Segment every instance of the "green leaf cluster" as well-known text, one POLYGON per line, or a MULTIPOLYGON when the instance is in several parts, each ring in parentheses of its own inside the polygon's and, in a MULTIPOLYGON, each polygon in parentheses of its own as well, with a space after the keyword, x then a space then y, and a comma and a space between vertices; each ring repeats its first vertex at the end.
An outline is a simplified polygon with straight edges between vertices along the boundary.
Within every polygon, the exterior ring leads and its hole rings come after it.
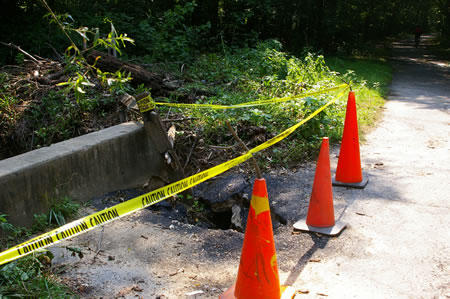
POLYGON ((54 256, 48 251, 44 251, 27 256, 19 260, 0 266, 0 299, 13 298, 77 298, 79 297, 66 286, 60 283, 50 275, 49 271, 46 265, 54 256))
MULTIPOLYGON (((13 298, 78 298, 78 295, 73 292, 70 288, 60 282, 54 275, 49 267, 54 256, 50 251, 42 249, 15 261, 0 266, 0 299, 13 298)), ((21 227, 16 227, 8 223, 6 214, 0 214, 0 232, 5 232, 13 234, 3 239, 9 240, 1 246, 0 250, 6 249, 12 242, 16 243, 20 240, 30 237, 32 232, 43 232, 49 228, 49 223, 55 223, 59 221, 58 225, 62 225, 65 219, 74 215, 80 206, 66 198, 60 203, 53 205, 48 215, 44 214, 40 215, 35 215, 35 223, 32 230, 21 227)), ((82 258, 82 252, 76 253, 82 258)))
POLYGON ((80 208, 80 204, 73 202, 69 197, 64 197, 64 198, 55 202, 51 205, 48 213, 42 214, 34 215, 34 223, 32 229, 35 232, 48 230, 49 228, 61 226, 65 224, 67 219, 73 218, 77 215, 80 208))

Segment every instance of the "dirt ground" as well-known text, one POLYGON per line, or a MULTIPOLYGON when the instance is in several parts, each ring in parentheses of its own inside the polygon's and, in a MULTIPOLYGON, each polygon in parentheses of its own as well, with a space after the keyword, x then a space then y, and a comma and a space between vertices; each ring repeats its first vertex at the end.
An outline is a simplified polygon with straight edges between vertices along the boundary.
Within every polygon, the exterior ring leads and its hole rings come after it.
MULTIPOLYGON (((278 171, 264 175, 267 181, 272 212, 281 218, 274 222, 274 234, 281 284, 291 285, 298 291, 297 298, 450 298, 450 163, 449 142, 450 68, 448 63, 438 61, 423 46, 415 50, 412 41, 395 43, 393 53, 394 77, 389 98, 384 108, 383 119, 361 147, 363 175, 369 177, 369 183, 364 190, 333 187, 336 218, 349 225, 341 235, 333 238, 304 233, 293 233, 292 224, 306 215, 314 174, 315 164, 302 165, 294 172, 278 171)), ((80 293, 81 298, 216 298, 236 280, 243 234, 232 229, 222 230, 205 228, 188 224, 182 211, 170 211, 163 205, 150 209, 146 209, 51 248, 55 255, 53 266, 64 280, 80 293), (65 246, 80 248, 84 255, 82 259, 65 250, 65 246)), ((338 149, 333 147, 331 155, 332 171, 336 168, 338 149)), ((242 192, 248 192, 251 182, 242 192)))

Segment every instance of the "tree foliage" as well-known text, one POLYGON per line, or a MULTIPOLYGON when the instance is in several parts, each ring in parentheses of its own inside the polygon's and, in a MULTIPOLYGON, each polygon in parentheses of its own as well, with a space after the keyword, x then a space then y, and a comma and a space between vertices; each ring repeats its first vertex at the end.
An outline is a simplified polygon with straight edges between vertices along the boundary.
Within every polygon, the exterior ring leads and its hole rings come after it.
MULTIPOLYGON (((298 1, 276 0, 134 0, 127 1, 108 0, 47 0, 48 5, 58 14, 67 14, 67 21, 73 26, 99 27, 107 32, 110 21, 114 23, 118 31, 124 32, 136 39, 137 45, 128 51, 131 55, 148 55, 151 59, 164 60, 184 59, 201 51, 225 44, 234 47, 254 45, 261 39, 278 39, 290 50, 300 50, 305 47, 328 52, 345 51, 351 48, 360 47, 369 41, 379 40, 387 36, 403 32, 412 33, 415 27, 420 26, 425 30, 438 32, 443 39, 448 38, 450 31, 450 0, 413 0, 409 1, 395 0, 386 1, 358 0, 302 0, 298 1)), ((47 13, 40 0, 0 0, 1 8, 0 42, 12 42, 39 54, 50 55, 65 48, 66 43, 65 38, 54 24, 50 24, 43 16, 47 13)), ((2 49, 4 55, 10 50, 2 49)))

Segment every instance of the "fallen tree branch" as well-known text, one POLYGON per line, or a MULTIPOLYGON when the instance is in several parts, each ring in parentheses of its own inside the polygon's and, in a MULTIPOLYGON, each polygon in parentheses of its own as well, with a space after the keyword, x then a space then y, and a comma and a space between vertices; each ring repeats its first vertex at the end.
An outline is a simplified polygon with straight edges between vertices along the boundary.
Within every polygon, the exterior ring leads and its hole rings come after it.
POLYGON ((199 118, 193 117, 187 117, 189 118, 184 118, 170 119, 166 119, 160 120, 163 122, 181 122, 191 120, 195 120, 199 118))
POLYGON ((197 143, 197 139, 195 139, 187 158, 185 164, 183 168, 183 172, 185 170, 189 162, 192 155, 194 149, 197 143))
POLYGON ((40 61, 33 56, 22 49, 18 46, 15 45, 11 43, 7 43, 0 41, 0 45, 1 44, 8 47, 15 49, 19 51, 31 59, 35 62, 41 65, 42 61, 40 61))
POLYGON ((59 62, 64 63, 64 59, 62 55, 61 57, 61 55, 51 44, 47 43, 46 43, 53 51, 57 57, 58 61, 61 61, 59 62))
POLYGON ((239 145, 239 143, 236 143, 230 146, 220 146, 208 145, 208 147, 213 149, 228 150, 232 149, 239 145))
POLYGON ((136 84, 140 84, 142 83, 146 86, 151 88, 152 92, 152 96, 157 95, 165 95, 169 89, 163 82, 164 77, 162 75, 150 72, 138 65, 125 62, 118 59, 113 56, 106 53, 95 50, 91 50, 86 58, 88 62, 103 71, 112 72, 123 71, 121 72, 130 73, 132 78, 132 82, 136 84))
MULTIPOLYGON (((240 138, 234 130, 228 120, 227 119, 226 123, 229 129, 233 136, 241 145, 247 152, 249 151, 248 147, 245 144, 240 138)), ((254 165, 256 173, 258 179, 262 179, 262 175, 259 167, 256 160, 252 154, 251 159, 254 165)))

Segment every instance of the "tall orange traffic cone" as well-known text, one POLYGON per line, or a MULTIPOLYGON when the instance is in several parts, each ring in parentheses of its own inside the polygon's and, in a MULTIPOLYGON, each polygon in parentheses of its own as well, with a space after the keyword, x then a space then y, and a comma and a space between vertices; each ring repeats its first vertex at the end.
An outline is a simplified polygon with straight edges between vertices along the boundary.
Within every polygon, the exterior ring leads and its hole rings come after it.
POLYGON ((335 178, 332 184, 338 186, 356 188, 362 189, 367 185, 368 181, 367 177, 363 179, 361 166, 359 144, 357 117, 355 97, 354 92, 350 90, 347 104, 343 135, 341 145, 335 178))
POLYGON ((237 278, 236 283, 218 298, 225 299, 232 298, 243 299, 264 298, 271 299, 292 298, 295 293, 292 288, 285 288, 280 286, 277 263, 272 227, 268 197, 265 179, 256 179, 253 190, 248 217, 237 278))
POLYGON ((339 234, 346 226, 345 224, 339 221, 335 223, 333 200, 331 177, 329 151, 329 141, 327 137, 323 137, 322 143, 317 164, 316 169, 312 192, 309 205, 307 217, 295 223, 294 228, 298 230, 321 233, 322 234, 332 236, 339 234))

